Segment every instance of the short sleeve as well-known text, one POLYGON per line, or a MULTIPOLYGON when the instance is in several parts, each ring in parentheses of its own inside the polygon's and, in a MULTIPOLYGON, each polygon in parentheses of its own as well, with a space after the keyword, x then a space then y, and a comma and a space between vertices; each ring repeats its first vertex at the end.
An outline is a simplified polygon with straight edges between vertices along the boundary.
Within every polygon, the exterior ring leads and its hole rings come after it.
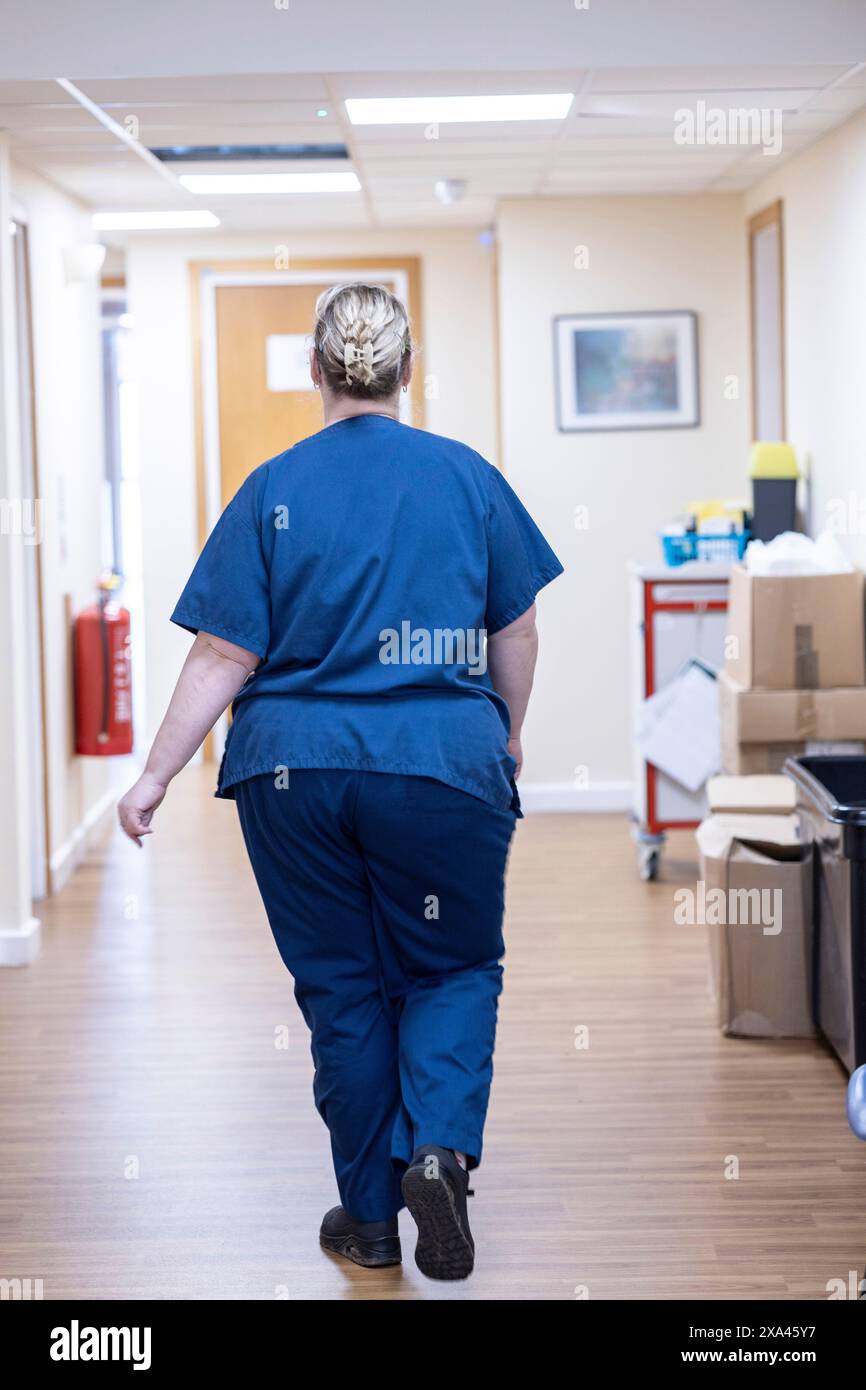
POLYGON ((193 633, 205 631, 240 646, 264 659, 268 651, 270 632, 270 585, 268 571, 248 486, 244 485, 220 517, 199 558, 171 616, 171 621, 193 633))
POLYGON ((488 571, 487 604, 485 625, 489 636, 509 625, 530 608, 538 593, 544 586, 563 572, 563 567, 537 526, 501 473, 491 465, 491 494, 488 521, 488 571))

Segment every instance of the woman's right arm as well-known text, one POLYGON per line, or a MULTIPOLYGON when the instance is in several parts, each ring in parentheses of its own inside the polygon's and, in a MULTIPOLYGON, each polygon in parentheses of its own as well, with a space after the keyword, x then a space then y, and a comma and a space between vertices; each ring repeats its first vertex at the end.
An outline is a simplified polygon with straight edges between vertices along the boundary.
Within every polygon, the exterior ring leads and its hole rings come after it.
POLYGON ((118 804, 120 824, 126 834, 140 847, 143 835, 152 834, 151 821, 173 777, 186 765, 218 718, 226 709, 259 662, 257 655, 219 637, 200 631, 191 647, 160 728, 155 738, 143 774, 118 804))
POLYGON ((511 726, 508 748, 517 763, 515 778, 519 776, 522 768, 521 731, 532 687, 538 648, 538 638, 535 620, 535 603, 512 623, 487 638, 487 665, 493 687, 509 706, 511 726))

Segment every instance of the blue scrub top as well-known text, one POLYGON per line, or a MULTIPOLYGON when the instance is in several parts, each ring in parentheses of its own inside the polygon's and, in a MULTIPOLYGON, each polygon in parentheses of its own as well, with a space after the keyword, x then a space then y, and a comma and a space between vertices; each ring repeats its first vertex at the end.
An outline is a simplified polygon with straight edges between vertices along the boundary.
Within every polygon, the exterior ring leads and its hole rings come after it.
POLYGON ((379 415, 360 415, 334 423, 260 466, 247 478, 215 526, 171 617, 189 632, 207 631, 255 653, 262 661, 236 697, 216 794, 232 798, 235 783, 285 768, 344 768, 431 777, 520 815, 513 775, 516 763, 507 750, 510 712, 487 675, 484 638, 516 620, 563 567, 501 473, 467 446, 379 415))

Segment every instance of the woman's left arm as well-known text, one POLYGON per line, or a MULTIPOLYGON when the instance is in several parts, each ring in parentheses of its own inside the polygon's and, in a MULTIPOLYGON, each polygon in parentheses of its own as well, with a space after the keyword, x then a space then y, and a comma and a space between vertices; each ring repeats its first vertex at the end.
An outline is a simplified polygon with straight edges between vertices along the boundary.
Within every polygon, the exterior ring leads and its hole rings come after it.
POLYGON ((152 834, 151 821, 173 777, 186 765, 218 718, 226 709, 259 662, 259 656, 216 636, 199 631, 188 655, 141 776, 117 805, 121 828, 141 848, 142 836, 152 834))

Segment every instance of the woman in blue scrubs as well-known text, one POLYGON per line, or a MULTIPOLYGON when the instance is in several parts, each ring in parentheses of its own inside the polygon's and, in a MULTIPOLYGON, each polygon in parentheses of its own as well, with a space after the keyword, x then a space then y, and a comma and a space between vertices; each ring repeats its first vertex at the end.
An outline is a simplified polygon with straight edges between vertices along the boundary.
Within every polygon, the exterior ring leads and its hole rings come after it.
POLYGON ((169 784, 231 701, 233 716, 216 795, 236 800, 246 846, 280 954, 294 979, 296 997, 311 1032, 315 1102, 329 1130, 340 1204, 324 1216, 320 1244, 368 1267, 400 1262, 397 1212, 406 1204, 419 1229, 415 1263, 430 1278, 463 1278, 473 1269, 474 1246, 467 1216, 468 1173, 480 1162, 502 976, 504 871, 519 804, 520 736, 536 659, 535 597, 563 568, 501 473, 466 445, 399 423, 399 400, 411 377, 413 348, 405 308, 382 286, 338 285, 319 297, 311 358, 312 382, 322 393, 324 428, 252 471, 217 523, 171 617, 196 637, 141 778, 118 805, 122 827, 140 845, 169 784))

